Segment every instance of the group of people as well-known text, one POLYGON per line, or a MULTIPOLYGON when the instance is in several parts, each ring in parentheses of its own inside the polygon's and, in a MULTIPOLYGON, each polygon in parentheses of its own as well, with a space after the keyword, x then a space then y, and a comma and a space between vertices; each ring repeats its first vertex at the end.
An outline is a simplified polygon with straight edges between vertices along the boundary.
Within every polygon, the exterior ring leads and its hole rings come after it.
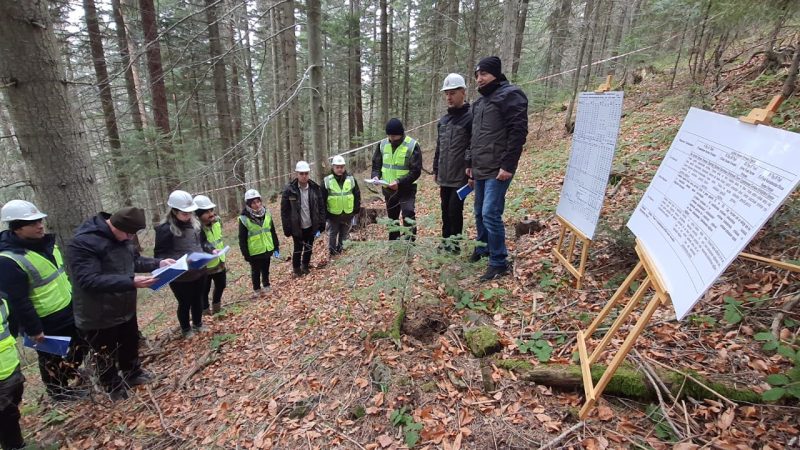
MULTIPOLYGON (((146 227, 145 212, 137 207, 125 207, 112 214, 102 212, 79 225, 63 256, 54 235, 45 232, 43 213, 29 201, 9 200, 0 211, 0 218, 9 228, 0 233, 0 448, 23 448, 24 443, 18 421, 24 378, 21 372, 15 337, 22 333, 38 344, 48 336, 66 336, 72 339, 65 357, 38 350, 39 369, 47 394, 57 401, 84 397, 90 390, 77 371, 86 353, 91 352, 100 384, 114 401, 127 398, 129 388, 150 382, 154 376, 140 366, 139 355, 140 334, 136 314, 137 290, 153 286, 158 280, 148 272, 174 264, 179 257, 194 252, 221 254, 202 269, 188 270, 169 284, 178 304, 177 316, 183 338, 206 331, 202 316, 219 312, 227 280, 221 222, 215 211, 216 205, 206 196, 176 190, 167 197, 168 212, 163 222, 155 227, 154 258, 141 256, 137 234, 146 227)), ((480 96, 472 106, 466 100, 466 83, 460 74, 448 74, 441 88, 449 109, 438 123, 433 173, 440 190, 442 217, 442 250, 459 253, 463 230, 463 200, 456 192, 466 184, 473 188, 478 245, 470 257, 474 263, 488 256, 488 268, 481 278, 482 282, 509 274, 502 216, 506 193, 515 172, 527 134, 527 98, 519 88, 509 83, 502 71, 499 57, 482 58, 474 72, 480 96)), ((332 157, 332 169, 320 185, 310 179, 310 165, 304 161, 296 162, 296 177, 282 191, 280 209, 283 234, 293 240, 292 268, 295 278, 309 273, 314 240, 328 228, 328 248, 331 258, 341 253, 362 202, 358 182, 347 172, 342 155, 332 157)), ((406 134, 401 120, 393 118, 386 123, 386 137, 376 145, 372 162, 372 181, 382 186, 388 217, 410 227, 409 238, 416 236, 415 200, 423 163, 420 143, 406 134)), ((244 206, 238 218, 239 249, 251 268, 252 298, 267 296, 271 289, 269 275, 271 257, 279 257, 279 241, 274 223, 257 189, 244 192, 244 206)), ((402 233, 394 229, 389 234, 389 240, 399 239, 402 233)))

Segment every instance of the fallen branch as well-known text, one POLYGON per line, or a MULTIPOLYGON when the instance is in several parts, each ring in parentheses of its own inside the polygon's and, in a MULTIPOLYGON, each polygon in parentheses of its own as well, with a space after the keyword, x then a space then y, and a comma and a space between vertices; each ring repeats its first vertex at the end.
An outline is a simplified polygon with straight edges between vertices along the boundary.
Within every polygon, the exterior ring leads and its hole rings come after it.
POLYGON ((153 394, 150 385, 146 386, 146 390, 151 401, 156 410, 159 417, 160 423, 165 432, 174 439, 181 441, 185 441, 186 439, 174 433, 171 429, 167 424, 162 412, 153 394))
POLYGON ((544 450, 550 448, 552 448, 558 444, 580 427, 584 426, 585 422, 584 421, 580 421, 549 442, 541 446, 539 450, 544 450))
POLYGON ((780 333, 781 325, 783 321, 786 314, 790 314, 795 307, 800 301, 800 294, 798 294, 787 303, 774 317, 771 326, 771 331, 776 339, 780 340, 780 333))
POLYGON ((196 363, 191 370, 178 381, 177 380, 174 389, 182 389, 187 382, 196 374, 202 370, 207 366, 216 361, 216 355, 218 351, 218 347, 217 349, 210 349, 199 358, 196 363))

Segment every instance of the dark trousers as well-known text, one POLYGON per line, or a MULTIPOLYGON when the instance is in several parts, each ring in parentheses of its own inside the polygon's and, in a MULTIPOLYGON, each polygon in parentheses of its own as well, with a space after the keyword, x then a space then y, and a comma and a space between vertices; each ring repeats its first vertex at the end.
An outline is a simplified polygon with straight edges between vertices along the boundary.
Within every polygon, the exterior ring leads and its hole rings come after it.
MULTIPOLYGON (((406 188, 395 191, 387 189, 383 189, 387 210, 387 216, 393 220, 399 220, 401 212, 404 219, 402 225, 407 226, 411 224, 405 220, 408 219, 415 221, 415 200, 417 189, 417 185, 412 185, 411 188, 406 188)), ((397 240, 400 236, 400 231, 391 231, 389 234, 389 240, 397 240)), ((413 240, 417 232, 417 226, 413 225, 411 231, 413 240)))
POLYGON ((310 263, 313 248, 314 234, 311 227, 303 229, 301 239, 293 236, 294 250, 293 248, 292 263, 294 269, 299 269, 302 262, 302 267, 307 268, 310 263))
POLYGON ((92 330, 81 330, 94 358, 95 370, 98 375, 100 383, 108 392, 125 388, 124 380, 140 375, 141 368, 138 356, 139 342, 138 318, 134 317, 126 322, 109 328, 92 330), (124 378, 119 375, 118 371, 122 371, 124 378))
MULTIPOLYGON (((462 234, 463 230, 463 212, 464 202, 458 197, 457 190, 460 188, 454 187, 449 187, 441 186, 440 193, 442 217, 442 237, 445 238, 462 234)), ((454 250, 459 247, 455 244, 454 250)))
POLYGON ((84 343, 73 323, 69 323, 58 327, 49 327, 43 332, 49 336, 70 336, 71 340, 67 355, 63 357, 49 353, 37 351, 39 371, 47 392, 51 396, 65 395, 70 381, 79 377, 77 369, 81 364, 86 352, 86 348, 84 343))
POLYGON ((329 245, 328 245, 331 256, 341 253, 343 249, 343 242, 348 239, 353 217, 351 214, 341 214, 343 215, 331 216, 330 215, 328 221, 329 245))
POLYGON ((204 288, 203 305, 203 309, 209 309, 209 295, 211 292, 211 285, 213 281, 214 287, 212 301, 213 304, 220 304, 223 293, 226 286, 226 269, 219 272, 206 275, 206 280, 204 288))
POLYGON ((260 255, 262 258, 252 258, 249 262, 251 270, 251 277, 253 289, 255 292, 263 287, 270 287, 269 273, 271 252, 266 255, 260 255))
POLYGON ((204 290, 207 276, 194 280, 185 282, 172 282, 169 285, 178 302, 177 316, 182 331, 188 331, 191 329, 190 322, 190 312, 191 314, 191 323, 196 327, 202 326, 203 298, 204 290))
POLYGON ((22 449, 25 445, 19 423, 20 416, 19 406, 23 397, 24 381, 19 365, 12 374, 4 380, 0 380, 0 446, 3 450, 12 449, 22 449))

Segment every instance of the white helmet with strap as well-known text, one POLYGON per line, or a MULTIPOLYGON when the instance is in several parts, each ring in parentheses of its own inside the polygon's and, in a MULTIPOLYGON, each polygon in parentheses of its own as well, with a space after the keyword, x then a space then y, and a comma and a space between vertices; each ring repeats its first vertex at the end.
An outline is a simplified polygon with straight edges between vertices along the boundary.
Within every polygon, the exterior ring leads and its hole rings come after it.
POLYGON ((244 197, 245 202, 246 202, 253 199, 260 198, 261 198, 261 196, 259 192, 255 189, 250 189, 245 192, 244 197))
POLYGON ((210 198, 204 195, 196 195, 193 200, 199 209, 208 210, 215 208, 216 206, 210 199, 210 198))
POLYGON ((35 221, 48 216, 41 212, 33 203, 23 200, 17 200, 19 199, 7 202, 0 211, 0 216, 4 222, 9 222, 18 220, 27 221, 35 221))
POLYGON ((192 212, 198 209, 198 207, 194 202, 192 196, 188 192, 181 190, 175 190, 170 194, 168 198, 167 205, 172 208, 177 209, 183 212, 192 212))

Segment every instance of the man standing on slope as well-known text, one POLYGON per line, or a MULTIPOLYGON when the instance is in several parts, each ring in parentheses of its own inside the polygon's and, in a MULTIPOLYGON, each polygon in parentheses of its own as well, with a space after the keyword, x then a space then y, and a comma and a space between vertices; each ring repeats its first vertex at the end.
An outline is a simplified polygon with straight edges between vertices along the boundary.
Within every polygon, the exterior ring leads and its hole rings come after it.
POLYGON ((509 83, 501 69, 501 60, 495 56, 482 58, 474 70, 480 96, 472 107, 473 120, 471 144, 466 153, 467 176, 475 181, 475 191, 474 208, 478 235, 477 240, 487 245, 477 248, 469 260, 476 262, 483 257, 489 256, 489 266, 480 280, 485 282, 509 274, 504 224, 502 218, 506 193, 516 170, 528 133, 527 114, 528 99, 520 88, 509 83))

